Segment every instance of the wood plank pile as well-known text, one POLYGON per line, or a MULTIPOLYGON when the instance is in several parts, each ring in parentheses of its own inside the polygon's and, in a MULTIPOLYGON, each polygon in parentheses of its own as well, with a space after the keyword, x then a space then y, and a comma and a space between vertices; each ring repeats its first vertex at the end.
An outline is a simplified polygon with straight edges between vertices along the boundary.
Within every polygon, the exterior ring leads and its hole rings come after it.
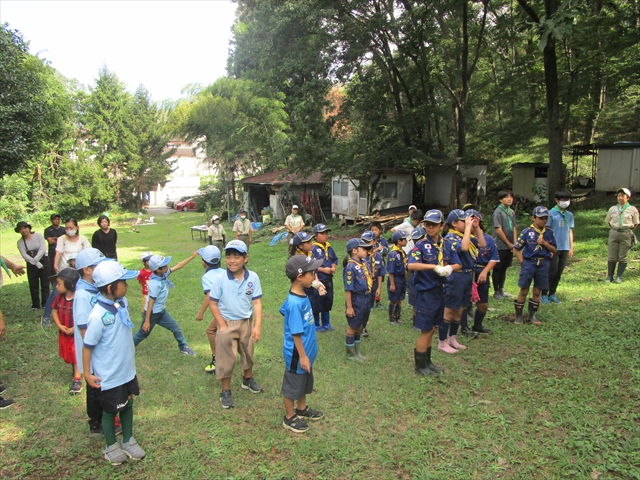
POLYGON ((368 216, 362 216, 358 217, 354 220, 354 224, 361 224, 365 226, 369 226, 372 222, 376 221, 380 222, 385 232, 392 228, 402 223, 407 216, 406 212, 401 212, 403 213, 398 213, 385 215, 381 215, 377 214, 368 216))

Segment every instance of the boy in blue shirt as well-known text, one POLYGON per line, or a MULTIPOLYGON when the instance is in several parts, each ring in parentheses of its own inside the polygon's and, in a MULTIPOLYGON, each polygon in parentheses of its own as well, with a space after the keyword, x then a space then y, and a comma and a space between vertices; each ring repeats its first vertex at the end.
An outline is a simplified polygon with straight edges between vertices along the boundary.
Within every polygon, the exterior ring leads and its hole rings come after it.
MULTIPOLYGON (((387 240, 382 236, 383 229, 381 223, 377 221, 375 221, 370 224, 370 230, 373 232, 375 241, 373 249, 375 253, 379 254, 382 260, 382 264, 386 267, 385 263, 389 252, 389 246, 387 240)), ((380 302, 380 295, 379 293, 375 300, 375 308, 383 309, 384 308, 380 302)))
MULTIPOLYGON (((76 258, 76 268, 81 276, 77 283, 73 303, 74 323, 74 339, 77 365, 80 372, 84 372, 82 360, 82 347, 90 313, 97 302, 98 290, 92 278, 92 274, 96 266, 103 261, 108 260, 97 248, 88 248, 79 252, 76 258)), ((87 382, 86 395, 86 409, 89 419, 90 437, 99 437, 103 435, 102 424, 103 411, 99 401, 100 389, 91 387, 87 382)))
POLYGON ((139 272, 127 270, 116 261, 100 261, 93 271, 92 277, 99 292, 96 299, 96 303, 89 316, 83 342, 83 366, 85 379, 91 388, 100 389, 99 399, 103 411, 102 427, 106 442, 103 457, 113 465, 122 464, 129 459, 140 460, 146 455, 133 437, 133 395, 140 395, 139 387, 136 375, 135 358, 135 348, 132 338, 133 324, 129 316, 128 305, 125 296, 128 288, 126 281, 137 277, 139 272), (116 440, 115 425, 115 415, 119 415, 123 432, 123 437, 119 444, 116 440))
POLYGON ((255 394, 261 393, 264 389, 253 379, 254 351, 254 344, 260 341, 262 317, 262 291, 258 274, 245 268, 248 259, 247 246, 242 240, 232 240, 225 246, 226 270, 213 284, 210 293, 210 308, 218 325, 216 339, 216 378, 221 381, 222 390, 220 398, 222 408, 227 409, 234 407, 230 385, 238 351, 241 355, 241 367, 244 373, 241 387, 255 394))
POLYGON ((284 332, 283 355, 286 365, 281 392, 284 398, 285 414, 282 426, 296 433, 301 433, 307 431, 309 427, 305 420, 318 420, 323 417, 323 413, 309 408, 306 402, 306 395, 313 393, 314 379, 312 367, 318 352, 315 325, 312 308, 309 299, 305 293, 305 289, 309 289, 314 280, 314 271, 322 265, 322 260, 302 255, 293 255, 287 262, 285 268, 286 275, 291 281, 291 287, 287 298, 279 310, 284 317, 284 332))
POLYGON ((165 306, 168 296, 169 288, 175 288, 174 284, 168 279, 169 275, 182 268, 199 254, 196 250, 191 256, 179 263, 171 269, 168 266, 172 258, 171 256, 165 258, 159 255, 154 255, 148 260, 148 265, 154 272, 151 276, 148 283, 148 296, 143 314, 143 323, 133 339, 136 347, 141 342, 148 337, 156 324, 161 326, 171 331, 178 344, 180 353, 191 356, 197 355, 188 345, 181 329, 177 321, 170 315, 165 306))
POLYGON ((360 238, 351 238, 345 246, 349 257, 343 271, 343 281, 345 293, 346 314, 348 325, 345 342, 347 359, 358 362, 363 362, 368 359, 360 352, 360 341, 362 330, 368 321, 371 309, 370 299, 373 283, 373 278, 365 259, 371 246, 360 238))
POLYGON ((414 272, 412 278, 414 283, 415 295, 414 309, 415 313, 414 326, 421 331, 414 350, 415 372, 427 376, 435 376, 444 369, 435 365, 431 362, 432 340, 436 325, 439 325, 439 349, 446 344, 449 328, 448 323, 444 323, 444 291, 445 279, 455 270, 460 269, 460 260, 454 247, 450 241, 442 237, 440 233, 443 225, 443 214, 438 210, 430 210, 425 214, 424 221, 426 236, 424 240, 416 244, 410 254, 408 262, 408 269, 414 272))
POLYGON ((408 258, 403 249, 407 242, 407 235, 402 231, 397 231, 392 234, 392 239, 393 246, 388 255, 387 266, 387 271, 388 277, 387 284, 387 288, 389 303, 388 311, 389 315, 389 322, 393 325, 398 325, 400 321, 402 303, 406 294, 406 280, 407 264, 408 258))
POLYGON ((516 256, 521 264, 521 269, 518 284, 520 291, 518 296, 514 301, 516 315, 515 324, 523 324, 523 309, 532 279, 534 283, 533 293, 528 305, 529 321, 536 325, 542 325, 536 317, 536 313, 539 307, 541 292, 549 288, 550 257, 557 252, 556 243, 553 231, 546 226, 549 214, 548 208, 540 205, 533 210, 532 215, 533 224, 522 231, 514 247, 516 256))
POLYGON ((334 329, 330 323, 330 313, 333 304, 334 296, 333 276, 335 275, 338 259, 334 250, 328 240, 330 230, 325 224, 318 224, 313 227, 313 232, 315 239, 311 253, 314 259, 322 260, 322 264, 317 270, 317 275, 318 279, 324 286, 326 291, 326 295, 314 295, 309 298, 312 304, 314 315, 314 322, 318 331, 333 331, 334 329))
POLYGON ((574 238, 573 234, 574 222, 574 215, 566 209, 570 206, 571 194, 566 188, 555 192, 555 199, 556 205, 550 210, 547 225, 547 227, 553 230, 557 246, 557 252, 552 257, 550 261, 549 284, 549 289, 542 291, 541 301, 543 304, 554 303, 558 304, 562 302, 556 297, 556 292, 568 259, 573 257, 574 253, 574 238))
MULTIPOLYGON (((218 276, 224 273, 224 270, 220 268, 221 254, 218 246, 210 245, 197 250, 202 259, 202 264, 206 271, 201 280, 204 294, 204 299, 199 311, 196 315, 196 321, 203 321, 205 311, 210 308, 210 304, 209 297, 211 289, 218 276)), ((215 370, 215 341, 217 330, 217 323, 214 317, 206 329, 206 333, 209 341, 212 354, 211 362, 203 369, 208 373, 213 373, 215 370)))
MULTIPOLYGON (((383 284, 385 273, 385 268, 382 255, 374 250, 376 242, 375 235, 372 231, 366 230, 361 234, 361 239, 371 247, 368 251, 368 256, 366 257, 366 261, 373 280, 373 283, 370 296, 370 308, 373 309, 376 303, 376 299, 379 299, 381 290, 383 284)), ((368 337, 367 324, 365 324, 363 328, 362 337, 368 337)))

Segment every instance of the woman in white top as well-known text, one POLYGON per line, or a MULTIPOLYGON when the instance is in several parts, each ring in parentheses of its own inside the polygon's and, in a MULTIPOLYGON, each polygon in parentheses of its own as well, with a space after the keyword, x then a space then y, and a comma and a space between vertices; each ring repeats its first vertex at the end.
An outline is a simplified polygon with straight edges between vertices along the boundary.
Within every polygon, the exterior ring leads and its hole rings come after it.
POLYGON ((16 233, 20 233, 21 237, 17 243, 18 249, 21 255, 27 262, 27 274, 31 297, 32 304, 31 309, 35 311, 45 305, 50 293, 50 285, 49 281, 50 269, 50 264, 48 256, 48 245, 41 233, 33 232, 29 223, 23 221, 18 223, 15 229, 16 233))
POLYGON ((86 248, 92 248, 87 238, 79 234, 79 230, 77 220, 71 216, 65 222, 65 234, 58 238, 56 249, 56 254, 54 262, 54 269, 56 274, 61 270, 68 267, 68 261, 71 254, 76 254, 86 248))

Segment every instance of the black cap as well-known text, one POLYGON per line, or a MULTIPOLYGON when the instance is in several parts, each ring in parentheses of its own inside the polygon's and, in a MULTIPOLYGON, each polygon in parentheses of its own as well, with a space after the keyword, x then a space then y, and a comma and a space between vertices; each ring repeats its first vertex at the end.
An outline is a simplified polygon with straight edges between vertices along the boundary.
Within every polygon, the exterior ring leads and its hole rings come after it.
POLYGON ((59 277, 60 278, 67 279, 75 283, 80 279, 80 274, 76 269, 70 268, 66 268, 61 270, 55 275, 50 276, 49 278, 52 279, 59 277))
POLYGON ((20 233, 20 229, 24 228, 22 227, 27 227, 31 230, 32 227, 31 226, 28 222, 22 221, 20 221, 16 226, 14 230, 15 230, 16 233, 20 233))
POLYGON ((53 213, 50 217, 50 220, 52 220, 57 217, 57 218, 61 218, 61 215, 57 213, 53 213))
POLYGON ((292 280, 296 278, 299 275, 309 271, 313 271, 322 266, 323 262, 322 260, 318 260, 308 256, 302 255, 294 255, 286 262, 285 270, 287 277, 292 280))

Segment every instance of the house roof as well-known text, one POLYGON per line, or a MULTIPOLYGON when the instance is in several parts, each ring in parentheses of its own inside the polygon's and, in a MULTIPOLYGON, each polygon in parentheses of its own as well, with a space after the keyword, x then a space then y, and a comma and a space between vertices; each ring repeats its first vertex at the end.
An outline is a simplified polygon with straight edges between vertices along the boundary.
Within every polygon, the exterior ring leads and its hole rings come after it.
POLYGON ((295 185, 310 184, 320 184, 324 183, 322 179, 322 172, 313 172, 306 177, 296 173, 290 173, 287 169, 283 169, 242 179, 242 183, 246 185, 282 185, 291 184, 295 185))

